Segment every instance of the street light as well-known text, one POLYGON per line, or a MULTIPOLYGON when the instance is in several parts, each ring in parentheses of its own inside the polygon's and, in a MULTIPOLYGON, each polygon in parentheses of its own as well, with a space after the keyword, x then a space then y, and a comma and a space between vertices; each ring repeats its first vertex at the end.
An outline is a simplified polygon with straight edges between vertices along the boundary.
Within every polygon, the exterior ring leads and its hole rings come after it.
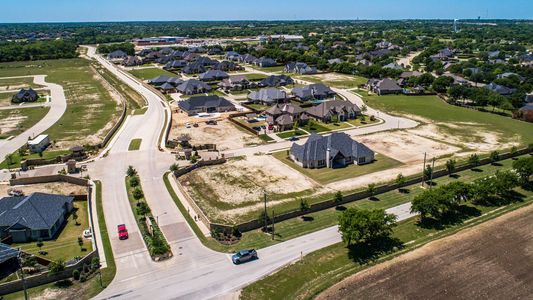
POLYGON ((165 212, 161 214, 156 216, 156 221, 157 225, 159 225, 159 221, 158 220, 159 216, 165 215, 168 213, 166 212, 165 212))

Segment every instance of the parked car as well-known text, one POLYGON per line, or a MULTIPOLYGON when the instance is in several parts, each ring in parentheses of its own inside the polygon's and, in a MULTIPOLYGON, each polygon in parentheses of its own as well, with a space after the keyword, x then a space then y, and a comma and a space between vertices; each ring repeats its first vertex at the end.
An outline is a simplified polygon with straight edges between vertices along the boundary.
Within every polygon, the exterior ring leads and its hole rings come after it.
POLYGON ((191 128, 191 124, 190 123, 186 123, 185 126, 185 128, 191 128))
POLYGON ((126 228, 125 224, 121 224, 117 226, 119 239, 121 240, 128 239, 128 232, 126 228))
POLYGON ((236 253, 232 256, 232 262, 237 265, 241 263, 246 262, 253 260, 258 259, 258 256, 256 250, 252 249, 248 249, 250 250, 242 250, 236 253))
POLYGON ((217 121, 215 120, 209 120, 205 122, 207 123, 205 124, 210 125, 217 125, 217 121))
POLYGON ((24 196, 24 192, 22 190, 16 189, 9 189, 8 191, 8 195, 14 197, 20 197, 24 196))
POLYGON ((193 127, 197 128, 198 126, 199 128, 199 124, 195 123, 194 122, 193 127))
POLYGON ((92 233, 90 228, 85 230, 84 229, 83 236, 84 238, 88 238, 92 237, 92 233))
POLYGON ((299 138, 294 136, 292 137, 291 137, 287 140, 291 141, 295 141, 299 140, 299 138))

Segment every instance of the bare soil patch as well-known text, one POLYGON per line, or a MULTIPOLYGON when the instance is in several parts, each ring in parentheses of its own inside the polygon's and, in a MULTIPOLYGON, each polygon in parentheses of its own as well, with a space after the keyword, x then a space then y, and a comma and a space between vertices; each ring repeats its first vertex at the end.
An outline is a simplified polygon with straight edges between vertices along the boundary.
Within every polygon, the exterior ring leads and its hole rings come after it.
POLYGON ((286 200, 295 201, 290 195, 296 193, 311 192, 315 189, 316 185, 302 174, 292 169, 276 159, 267 155, 261 156, 246 157, 230 160, 225 164, 202 168, 180 177, 179 181, 204 210, 209 215, 228 220, 235 216, 257 209, 262 203, 263 191, 266 191, 269 198, 269 204, 286 200))
POLYGON ((54 194, 69 195, 82 195, 87 193, 87 188, 81 186, 68 183, 60 182, 55 182, 53 183, 48 183, 25 185, 11 186, 7 184, 0 184, 0 198, 3 197, 8 196, 8 190, 14 188, 24 191, 25 196, 35 192, 48 193, 54 194))
POLYGON ((353 299, 354 295, 361 299, 530 299, 533 295, 533 235, 533 204, 527 207, 507 214, 500 217, 449 237, 430 243, 423 247, 389 261, 366 270, 346 279, 319 295, 316 299, 353 299))
POLYGON ((249 146, 261 144, 261 140, 257 137, 238 128, 234 124, 229 121, 224 119, 224 117, 220 117, 221 121, 218 121, 218 125, 209 125, 205 124, 206 119, 197 117, 192 117, 184 118, 182 116, 172 118, 179 121, 174 122, 171 130, 170 139, 173 139, 183 134, 188 134, 193 139, 189 142, 193 145, 208 144, 216 144, 218 150, 223 151, 243 148, 249 146), (198 127, 185 128, 185 123, 189 123, 192 124, 197 123, 198 127))

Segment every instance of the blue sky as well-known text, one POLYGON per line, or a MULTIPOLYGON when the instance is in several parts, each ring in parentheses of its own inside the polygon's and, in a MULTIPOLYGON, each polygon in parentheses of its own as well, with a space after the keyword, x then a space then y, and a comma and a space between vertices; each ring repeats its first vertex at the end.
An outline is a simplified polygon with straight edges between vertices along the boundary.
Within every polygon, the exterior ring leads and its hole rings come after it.
POLYGON ((266 0, 262 1, 252 0, 159 0, 153 1, 135 0, 1 0, 0 23, 19 22, 49 22, 104 21, 137 21, 162 20, 166 21, 179 20, 291 20, 314 19, 452 19, 478 18, 519 19, 533 19, 533 0, 328 0, 266 0))

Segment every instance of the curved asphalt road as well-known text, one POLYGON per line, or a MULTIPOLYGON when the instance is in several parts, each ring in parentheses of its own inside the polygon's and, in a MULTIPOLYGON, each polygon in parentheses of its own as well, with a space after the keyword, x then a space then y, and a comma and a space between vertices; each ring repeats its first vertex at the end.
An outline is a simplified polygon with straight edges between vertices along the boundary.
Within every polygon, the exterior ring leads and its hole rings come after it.
POLYGON ((34 82, 37 84, 42 85, 51 91, 51 97, 50 110, 43 119, 42 119, 29 129, 10 140, 0 140, 0 161, 3 160, 6 155, 14 152, 27 143, 29 138, 32 138, 44 132, 57 122, 59 120, 66 110, 67 104, 63 88, 61 85, 46 82, 45 79, 46 75, 37 75, 33 76, 22 76, 25 77, 34 77, 34 82))
MULTIPOLYGON (((89 47, 88 56, 97 60, 120 79, 143 95, 148 103, 148 111, 143 115, 129 117, 104 153, 109 152, 89 165, 90 177, 102 180, 104 212, 113 251, 117 265, 117 273, 112 283, 96 299, 144 299, 152 297, 159 299, 201 299, 218 298, 235 291, 271 273, 281 267, 296 260, 302 255, 322 248, 340 241, 340 236, 335 226, 266 248, 259 250, 259 260, 239 266, 232 265, 229 254, 219 253, 204 247, 186 222, 168 193, 161 178, 175 158, 171 155, 158 150, 158 137, 164 126, 165 114, 169 113, 166 103, 162 103, 158 96, 134 78, 95 54, 95 47, 89 47), (163 262, 152 262, 141 238, 128 202, 125 188, 124 175, 128 165, 133 165, 139 172, 146 198, 155 216, 159 215, 159 223, 163 233, 171 245, 174 257, 163 262), (117 224, 126 224, 130 233, 130 239, 120 242, 115 234, 117 224), (141 150, 128 153, 128 146, 132 138, 142 138, 141 150)), ((397 213, 401 219, 411 216, 409 212, 409 203, 389 210, 392 213, 397 213)))

